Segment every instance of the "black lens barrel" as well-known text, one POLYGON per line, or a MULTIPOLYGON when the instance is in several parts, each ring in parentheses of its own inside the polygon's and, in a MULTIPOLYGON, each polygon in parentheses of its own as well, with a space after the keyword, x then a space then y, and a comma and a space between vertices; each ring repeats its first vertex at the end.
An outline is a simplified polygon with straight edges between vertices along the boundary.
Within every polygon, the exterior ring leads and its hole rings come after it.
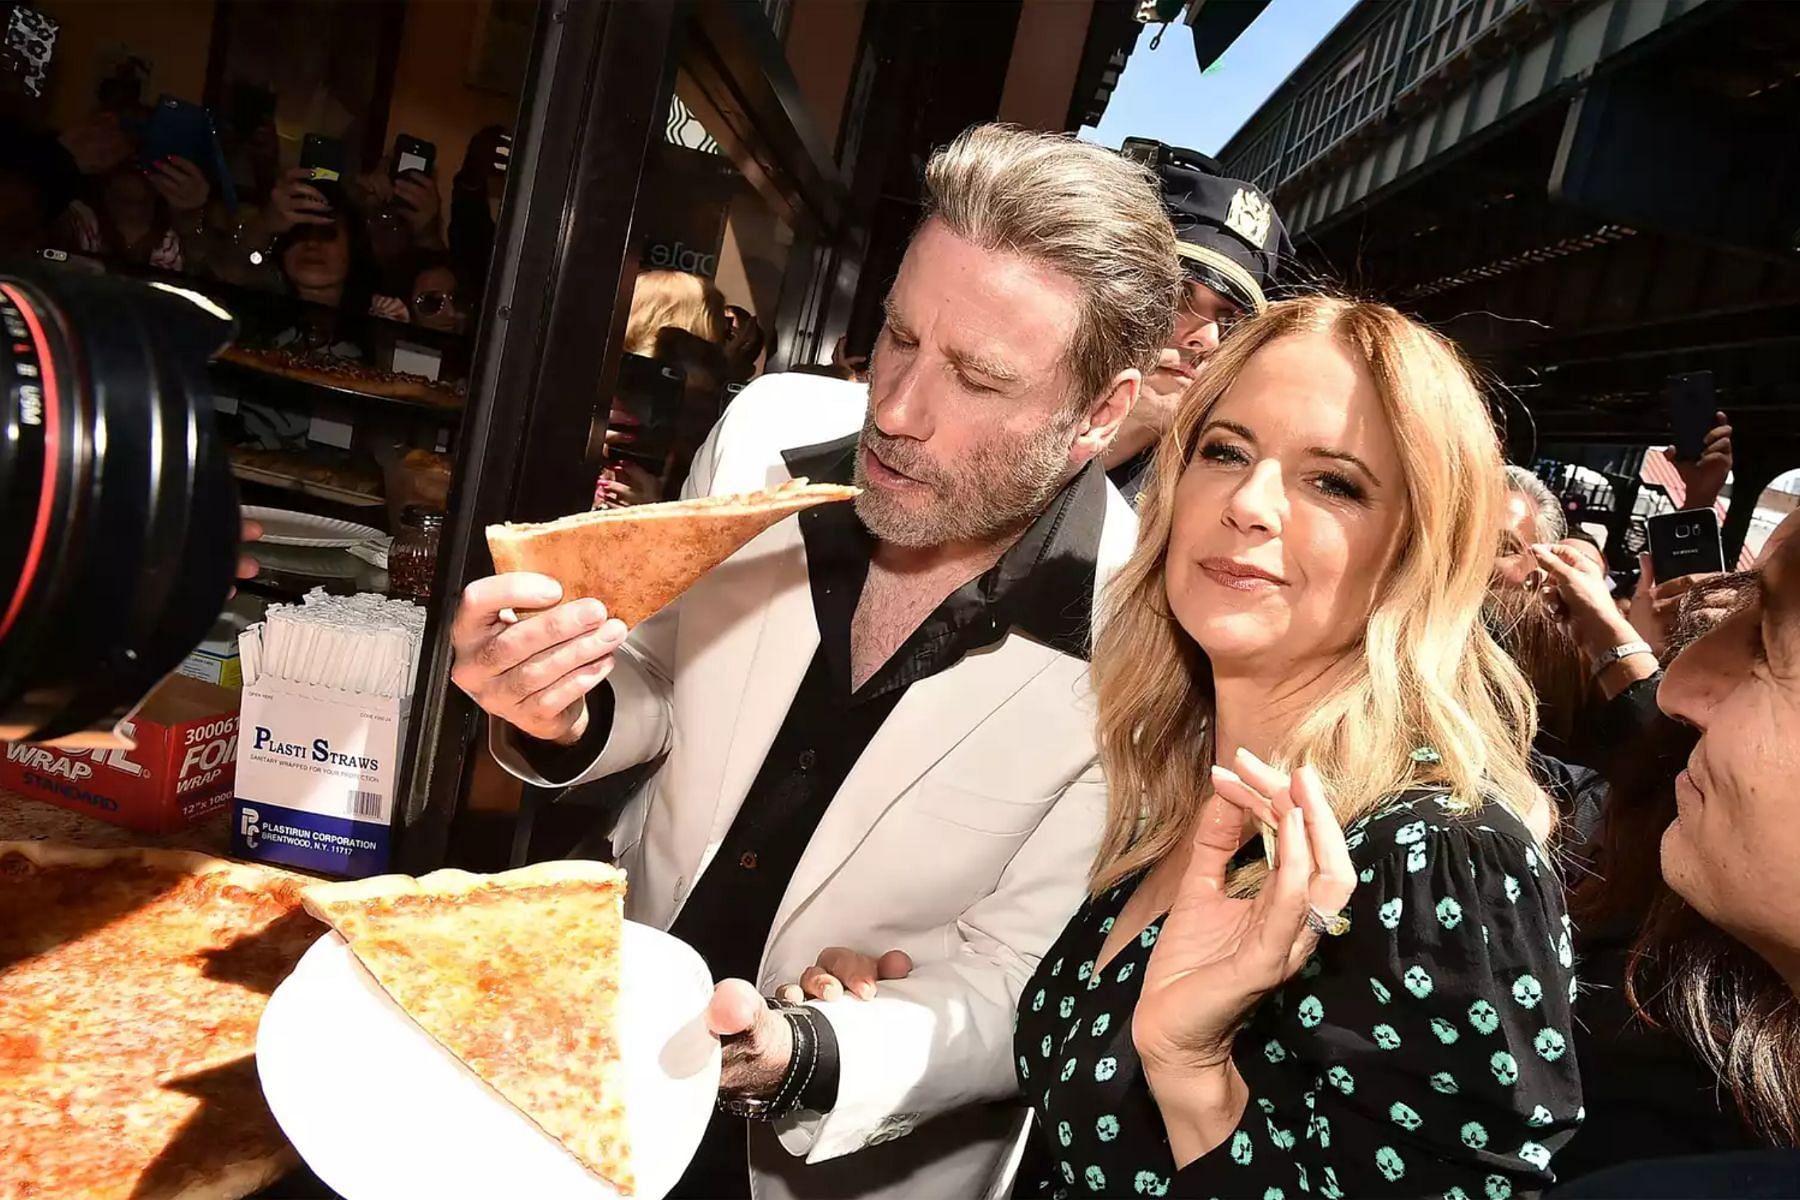
POLYGON ((181 297, 143 284, 29 268, 0 272, 0 291, 35 335, 31 365, 11 337, 0 362, 0 385, 7 387, 0 431, 0 494, 9 506, 0 521, 0 570, 14 570, 14 621, 0 638, 0 724, 44 740, 113 724, 204 637, 228 595, 237 553, 240 513, 227 459, 217 436, 205 361, 231 334, 231 320, 181 297), (34 366, 43 392, 55 387, 55 405, 44 405, 42 437, 27 430, 29 369, 34 366), (45 507, 43 480, 55 482, 45 507))

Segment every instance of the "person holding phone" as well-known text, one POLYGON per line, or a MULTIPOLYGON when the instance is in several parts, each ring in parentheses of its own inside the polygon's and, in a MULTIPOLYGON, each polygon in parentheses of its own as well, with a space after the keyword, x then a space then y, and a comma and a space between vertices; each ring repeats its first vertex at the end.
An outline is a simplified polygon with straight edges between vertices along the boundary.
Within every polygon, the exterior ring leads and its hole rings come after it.
MULTIPOLYGON (((729 332, 723 296, 712 283, 698 275, 679 271, 657 270, 641 272, 636 280, 623 344, 626 354, 660 358, 659 341, 665 329, 675 329, 709 344, 724 346, 729 332)), ((616 398, 610 411, 606 435, 607 463, 596 483, 595 508, 624 507, 663 500, 661 476, 669 464, 659 461, 657 470, 649 469, 641 455, 632 455, 644 420, 616 398)), ((678 414, 663 414, 673 423, 678 414)))
POLYGON ((381 274, 369 241, 366 223, 336 182, 310 181, 291 171, 272 195, 270 227, 278 232, 266 256, 278 274, 278 287, 304 302, 336 309, 348 317, 371 315, 404 322, 410 318, 406 302, 380 290, 381 274))
POLYGON ((204 217, 212 188, 206 173, 186 157, 171 154, 143 168, 131 159, 112 168, 99 179, 96 205, 80 199, 70 204, 64 216, 70 249, 112 261, 135 264, 175 272, 186 271, 193 251, 209 236, 204 217))
MULTIPOLYGON (((1684 598, 1691 589, 1717 572, 1660 577, 1653 555, 1648 548, 1639 556, 1639 580, 1628 606, 1628 618, 1641 637, 1661 656, 1670 644, 1684 598)), ((1716 507, 1718 495, 1729 478, 1733 466, 1732 429, 1725 411, 1714 412, 1712 426, 1699 441, 1699 453, 1690 458, 1680 457, 1678 446, 1665 451, 1682 484, 1683 494, 1673 498, 1678 510, 1710 509, 1716 507)))
POLYGON ((357 199, 368 216, 372 247, 387 279, 394 289, 403 291, 408 280, 404 278, 413 259, 421 253, 447 250, 443 232, 443 201, 434 176, 436 152, 431 143, 403 134, 397 136, 393 149, 375 167, 357 178, 357 199))
POLYGON ((458 274, 475 295, 483 290, 491 256, 500 199, 504 191, 507 165, 510 159, 511 137, 502 125, 490 125, 473 134, 452 183, 447 241, 458 266, 458 274))

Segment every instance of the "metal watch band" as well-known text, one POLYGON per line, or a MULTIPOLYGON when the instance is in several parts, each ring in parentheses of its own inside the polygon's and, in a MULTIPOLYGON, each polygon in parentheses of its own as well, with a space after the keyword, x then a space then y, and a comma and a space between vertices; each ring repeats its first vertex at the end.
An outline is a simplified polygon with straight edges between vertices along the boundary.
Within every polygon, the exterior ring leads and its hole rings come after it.
POLYGON ((1640 640, 1618 644, 1598 657, 1592 671, 1596 676, 1615 663, 1637 654, 1653 654, 1653 648, 1646 642, 1640 640))

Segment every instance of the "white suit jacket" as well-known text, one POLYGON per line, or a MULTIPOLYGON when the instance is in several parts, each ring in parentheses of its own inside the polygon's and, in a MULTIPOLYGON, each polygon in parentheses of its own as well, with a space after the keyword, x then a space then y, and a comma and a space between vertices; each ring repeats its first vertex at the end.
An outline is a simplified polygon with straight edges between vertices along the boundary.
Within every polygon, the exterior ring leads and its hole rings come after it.
MULTIPOLYGON (((916 966, 908 980, 881 983, 877 998, 817 1004, 837 1034, 841 1067, 838 1105, 827 1115, 803 1113, 772 1126, 751 1123, 752 1184, 762 1197, 977 1197, 988 1186, 1017 1128, 1016 1085, 1011 1045, 1018 994, 1083 897, 1105 810, 1086 661, 1013 632, 908 689, 831 801, 791 878, 764 947, 758 987, 766 993, 795 980, 826 946, 907 951, 916 966)), ((727 833, 796 695, 820 639, 797 520, 774 525, 630 635, 612 674, 615 720, 601 754, 578 779, 545 780, 518 754, 510 728, 495 722, 491 747, 504 766, 529 782, 558 787, 598 778, 668 753, 665 763, 627 806, 612 835, 615 852, 629 874, 628 917, 668 929, 727 833)), ((760 379, 735 400, 696 456, 686 492, 699 495, 754 491, 791 478, 781 452, 854 435, 864 419, 866 388, 817 376, 786 374, 760 379)), ((1131 508, 1107 484, 1095 573, 1101 583, 1130 555, 1137 529, 1131 508)))

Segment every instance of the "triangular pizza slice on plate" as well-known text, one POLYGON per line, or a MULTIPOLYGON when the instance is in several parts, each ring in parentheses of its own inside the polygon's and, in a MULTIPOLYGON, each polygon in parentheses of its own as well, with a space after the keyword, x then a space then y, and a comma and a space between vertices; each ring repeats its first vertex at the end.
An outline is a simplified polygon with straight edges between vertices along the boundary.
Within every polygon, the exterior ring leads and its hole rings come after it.
POLYGON ((484 1082, 623 1195, 634 1191, 617 1025, 625 874, 608 865, 590 861, 557 861, 485 876, 443 869, 416 879, 397 875, 311 886, 303 894, 304 907, 343 937, 359 962, 405 1013, 484 1082))

